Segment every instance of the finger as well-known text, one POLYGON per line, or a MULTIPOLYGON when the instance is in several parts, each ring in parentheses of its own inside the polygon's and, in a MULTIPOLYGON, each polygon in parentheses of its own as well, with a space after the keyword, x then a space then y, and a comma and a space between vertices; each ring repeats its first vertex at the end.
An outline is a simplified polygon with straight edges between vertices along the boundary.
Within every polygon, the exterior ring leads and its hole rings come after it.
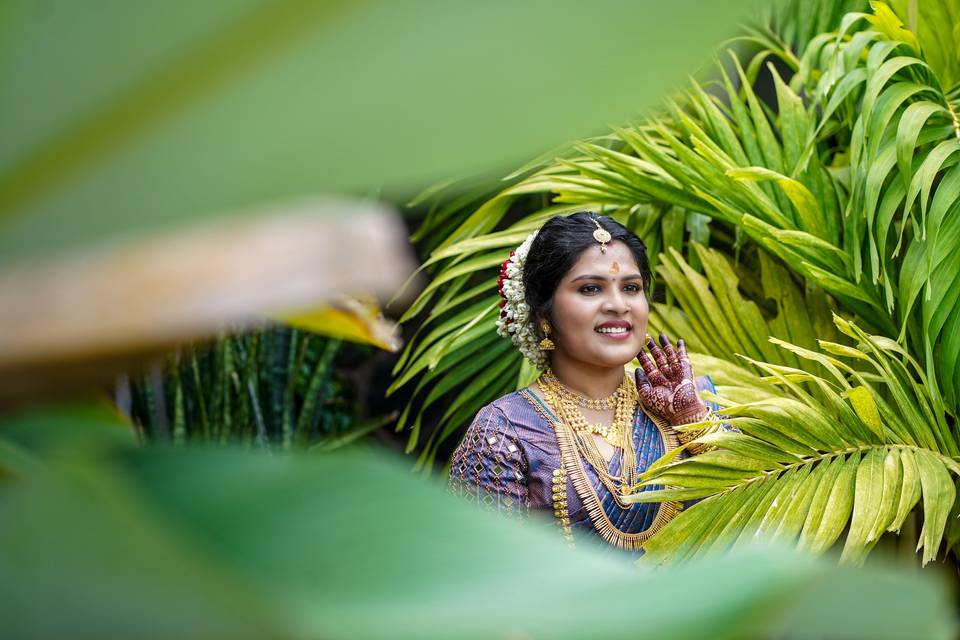
POLYGON ((661 333, 659 337, 660 343, 666 356, 668 366, 667 377, 676 382, 682 379, 683 368, 678 358, 678 355, 669 339, 665 333, 661 333))
POLYGON ((644 371, 639 368, 635 370, 635 378, 636 384, 638 391, 646 387, 652 386, 644 371))
POLYGON ((680 364, 681 364, 683 377, 689 379, 693 380, 693 376, 692 365, 687 354, 684 339, 678 339, 678 356, 680 364))
POLYGON ((668 337, 665 333, 660 333, 659 338, 660 343, 670 365, 678 363, 678 355, 668 337))
POLYGON ((647 342, 647 347, 657 366, 660 370, 665 372, 669 365, 665 354, 652 338, 648 335, 646 336, 647 342))
POLYGON ((656 366, 650 358, 646 353, 647 352, 641 350, 638 354, 637 358, 644 372, 648 375, 653 374, 657 370, 656 366))
POLYGON ((645 352, 641 351, 638 357, 642 367, 651 384, 658 386, 672 387, 673 385, 645 352))

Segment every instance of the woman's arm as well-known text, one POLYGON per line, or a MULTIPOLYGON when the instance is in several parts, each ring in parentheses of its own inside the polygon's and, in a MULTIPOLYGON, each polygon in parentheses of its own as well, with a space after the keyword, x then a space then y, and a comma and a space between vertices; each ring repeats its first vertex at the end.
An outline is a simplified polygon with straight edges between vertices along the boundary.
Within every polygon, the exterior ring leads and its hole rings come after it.
POLYGON ((525 517, 529 512, 529 498, 527 479, 528 464, 514 430, 502 411, 488 404, 478 413, 452 457, 449 479, 449 487, 452 493, 459 495, 471 502, 482 504, 488 509, 508 515, 518 514, 525 517))

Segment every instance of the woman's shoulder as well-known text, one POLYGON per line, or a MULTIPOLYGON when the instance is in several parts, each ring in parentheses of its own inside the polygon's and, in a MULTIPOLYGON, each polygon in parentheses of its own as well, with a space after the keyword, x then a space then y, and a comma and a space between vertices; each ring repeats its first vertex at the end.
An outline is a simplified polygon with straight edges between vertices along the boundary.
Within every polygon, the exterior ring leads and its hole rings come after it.
POLYGON ((501 412, 505 415, 515 412, 518 408, 523 406, 527 401, 524 396, 523 390, 514 390, 490 402, 485 408, 501 412))
POLYGON ((484 422, 492 420, 500 423, 503 428, 511 430, 521 437, 529 433, 540 433, 552 431, 549 423, 542 413, 536 406, 536 396, 527 387, 506 394, 484 406, 479 411, 475 420, 484 422))

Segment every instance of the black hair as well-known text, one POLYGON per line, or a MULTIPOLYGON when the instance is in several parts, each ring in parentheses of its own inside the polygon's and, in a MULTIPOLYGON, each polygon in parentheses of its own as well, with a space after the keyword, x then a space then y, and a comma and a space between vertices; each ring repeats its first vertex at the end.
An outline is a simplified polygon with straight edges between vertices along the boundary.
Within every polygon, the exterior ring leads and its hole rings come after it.
POLYGON ((561 280, 570 270, 584 251, 598 243, 593 234, 597 229, 596 221, 611 235, 611 241, 620 241, 628 247, 635 260, 641 275, 645 293, 649 294, 649 286, 652 279, 645 245, 635 234, 614 219, 591 212, 586 211, 564 216, 554 216, 544 224, 533 241, 524 265, 523 280, 526 304, 530 307, 533 317, 541 316, 552 322, 552 311, 554 295, 561 280))

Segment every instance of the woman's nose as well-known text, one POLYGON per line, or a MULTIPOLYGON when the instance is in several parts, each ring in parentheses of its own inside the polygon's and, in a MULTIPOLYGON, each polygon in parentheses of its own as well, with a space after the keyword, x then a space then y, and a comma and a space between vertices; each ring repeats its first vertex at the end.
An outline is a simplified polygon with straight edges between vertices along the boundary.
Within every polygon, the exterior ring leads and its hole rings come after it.
POLYGON ((606 297, 604 303, 603 310, 611 312, 622 313, 629 311, 629 304, 627 299, 622 292, 614 288, 606 297))

